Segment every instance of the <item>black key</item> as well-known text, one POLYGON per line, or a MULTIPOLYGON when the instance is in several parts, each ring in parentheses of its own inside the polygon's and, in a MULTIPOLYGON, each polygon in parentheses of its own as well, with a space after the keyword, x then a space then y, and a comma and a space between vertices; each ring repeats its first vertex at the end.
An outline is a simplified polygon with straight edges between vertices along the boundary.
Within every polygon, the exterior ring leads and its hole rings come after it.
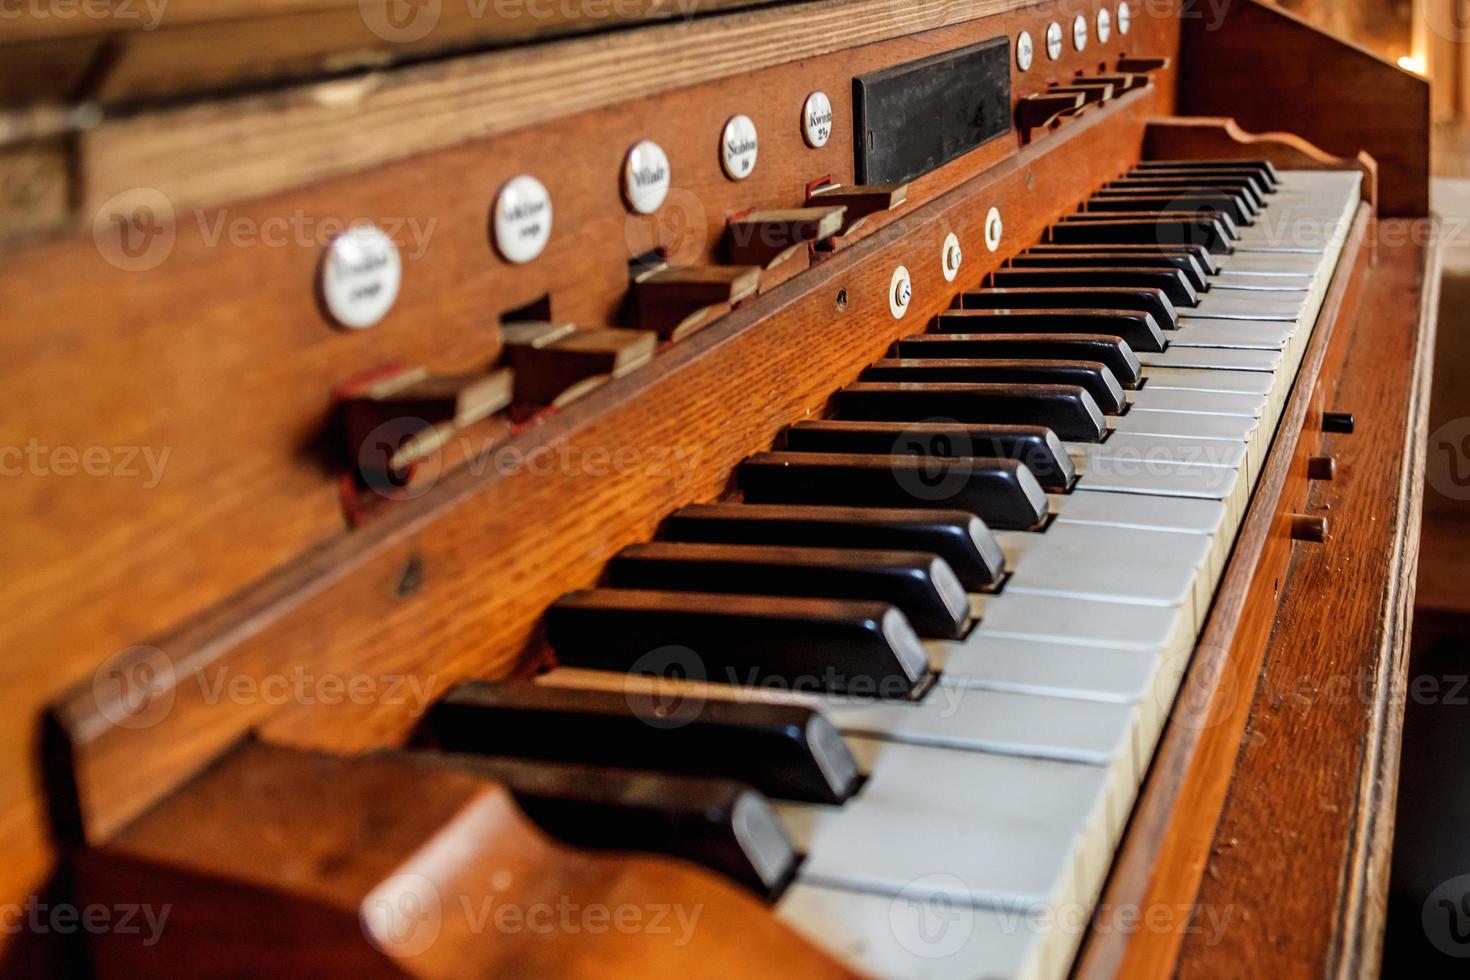
POLYGON ((920 635, 948 639, 961 637, 970 618, 968 596, 954 572, 936 555, 921 552, 735 544, 659 541, 625 547, 606 566, 607 584, 619 588, 882 601, 898 607, 920 635))
POLYGON ((1225 212, 1205 208, 1192 212, 1148 211, 1125 211, 1092 213, 1083 211, 1064 216, 1061 224, 1073 224, 1091 222, 1109 222, 1117 220, 1153 220, 1162 224, 1172 222, 1188 222, 1202 220, 1213 221, 1218 227, 1227 243, 1232 244, 1240 237, 1238 228, 1225 212))
POLYGON ((1086 210, 1093 212, 1124 211, 1170 211, 1196 213, 1204 211, 1217 211, 1226 214, 1238 225, 1252 224, 1259 209, 1246 199, 1223 191, 1189 190, 1174 193, 1149 190, 1109 191, 1105 190, 1087 201, 1086 210))
POLYGON ((746 501, 754 503, 817 504, 869 507, 927 507, 965 510, 977 515, 992 528, 1026 530, 1040 525, 1048 514, 1048 501, 1041 484, 1024 464, 1010 459, 967 457, 950 460, 912 455, 875 455, 787 452, 758 453, 740 464, 738 478, 746 501))
MULTIPOLYGON (((798 863, 797 854, 766 798, 749 786, 734 780, 526 760, 501 756, 417 752, 404 754, 420 764, 456 769, 503 784, 529 819, 548 834, 568 844, 591 849, 662 854, 694 862, 719 873, 764 898, 775 899, 792 879, 798 863)), ((518 735, 510 744, 521 744, 518 735)))
POLYGON ((1045 489, 1067 491, 1076 477, 1075 467, 1057 435, 1046 427, 1022 425, 970 425, 953 422, 873 422, 834 420, 798 422, 786 431, 786 446, 793 451, 839 453, 910 455, 943 459, 974 457, 1010 459, 1022 462, 1045 489))
POLYGON ((1009 267, 996 270, 989 278, 989 285, 1000 288, 1101 287, 1150 288, 1162 290, 1174 306, 1194 307, 1198 302, 1198 295, 1183 274, 1171 268, 1116 267, 1100 268, 1099 267, 1023 268, 1009 267))
POLYGON ((1100 408, 1084 388, 1072 385, 1053 385, 856 382, 836 394, 836 417, 855 420, 913 422, 934 421, 1039 425, 1053 429, 1061 439, 1091 442, 1101 441, 1107 429, 1100 408))
POLYGON ((1224 175, 1212 175, 1196 174, 1173 176, 1149 174, 1124 178, 1107 183, 1102 190, 1132 194, 1169 195, 1198 190, 1226 191, 1241 195, 1253 207, 1258 209, 1264 205, 1263 193, 1253 178, 1224 175))
POLYGON ((1278 182, 1275 172, 1262 170, 1247 161, 1235 166, 1224 162, 1214 166, 1200 166, 1183 162, 1158 166, 1137 166, 1121 179, 1147 180, 1165 178, 1193 177, 1198 178, 1228 178, 1249 180, 1261 194, 1274 193, 1278 182))
MULTIPOLYGON (((1191 244, 1164 245, 1147 243, 1125 244, 1077 244, 1039 243, 1028 249, 1025 255, 1070 255, 1080 252, 1156 256, 1189 256, 1206 275, 1217 275, 1220 270, 1208 249, 1202 245, 1191 244)), ((1202 288, 1197 282, 1196 288, 1202 288)))
POLYGON ((859 781, 858 767, 841 736, 821 712, 810 707, 708 698, 687 702, 688 711, 672 710, 653 694, 569 688, 525 682, 492 683, 473 682, 456 685, 429 711, 428 728, 436 746, 450 752, 513 756, 517 758, 724 778, 746 783, 770 797, 836 805, 851 797, 859 781))
POLYGON ((1048 232, 1049 240, 1054 244, 1093 245, 1133 244, 1174 246, 1181 245, 1202 245, 1214 254, 1232 252, 1234 239, 1220 222, 1218 213, 1206 216, 1174 214, 1134 217, 1132 212, 1116 212, 1112 220, 1064 221, 1051 227, 1048 232))
POLYGON ((926 358, 916 359, 891 358, 879 360, 863 372, 861 380, 918 383, 980 383, 1077 385, 1088 392, 1104 414, 1121 414, 1126 406, 1122 386, 1105 365, 1095 361, 1023 359, 1019 360, 926 358))
POLYGON ((1206 291, 1211 286, 1205 270, 1190 253, 1168 254, 1162 252, 1154 254, 1116 249, 1108 250, 1100 247, 1095 251, 1089 251, 1087 246, 1077 246, 1063 252, 1044 252, 1038 248, 1014 257, 1008 262, 1008 266, 1019 268, 1077 268, 1081 267, 1102 268, 1161 268, 1178 270, 1196 291, 1206 291))
POLYGON ((1275 191, 1275 185, 1257 172, 1244 169, 1225 169, 1205 170, 1182 168, 1160 169, 1151 170, 1135 170, 1127 175, 1127 179, 1143 181, 1164 178, 1192 177, 1196 178, 1225 177, 1246 180, 1260 201, 1264 203, 1266 198, 1275 191))
POLYGON ((1265 160, 1158 160, 1142 161, 1135 165, 1135 171, 1146 171, 1174 169, 1185 169, 1197 171, 1247 169, 1266 180, 1274 188, 1279 181, 1279 174, 1271 163, 1265 160))
POLYGON ((1115 336, 1137 351, 1160 352, 1167 348, 1167 343, 1155 320, 1147 312, 1070 308, 1051 310, 1027 310, 1005 309, 983 310, 951 310, 941 313, 936 320, 936 329, 942 334, 1012 333, 1018 331, 1064 335, 1079 334, 1099 334, 1115 336))
POLYGON ((934 334, 913 335, 894 344, 894 353, 900 358, 1040 359, 1097 361, 1105 364, 1124 388, 1137 388, 1141 380, 1141 366, 1131 347, 1117 335, 1093 334, 1056 335, 1043 333, 979 334, 934 334))
POLYGON ((1128 310, 1149 314, 1161 330, 1177 329, 1177 315, 1173 305, 1162 290, 1154 288, 1106 287, 1033 287, 1029 288, 983 288, 966 292, 961 297, 961 309, 1011 309, 1058 310, 1065 309, 1128 310))
POLYGON ((560 599, 546 611, 547 638, 562 665, 627 672, 675 674, 686 679, 745 685, 770 685, 795 690, 839 692, 891 699, 907 698, 925 684, 931 673, 926 649, 901 610, 883 602, 613 589, 597 589, 572 593, 560 599))
MULTIPOLYGON (((1005 571, 1005 556, 988 527, 974 514, 957 510, 943 510, 747 504, 705 504, 685 506, 665 520, 660 535, 669 540, 916 551, 935 554, 947 562, 966 588, 975 592, 997 585, 1005 571)), ((838 425, 863 423, 801 423, 838 425)))

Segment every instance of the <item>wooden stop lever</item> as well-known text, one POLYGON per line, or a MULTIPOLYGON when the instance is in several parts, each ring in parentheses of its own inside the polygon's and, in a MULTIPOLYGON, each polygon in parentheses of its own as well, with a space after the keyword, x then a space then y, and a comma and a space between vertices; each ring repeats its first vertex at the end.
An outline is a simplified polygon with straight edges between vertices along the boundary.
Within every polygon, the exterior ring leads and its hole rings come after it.
POLYGON ((665 340, 678 340, 703 327, 730 310, 734 305, 756 294, 761 284, 761 268, 757 266, 714 266, 674 268, 663 263, 635 276, 633 287, 640 327, 654 331, 665 340))
POLYGON ((531 408, 566 405, 611 379, 625 375, 647 363, 653 357, 659 337, 654 331, 603 327, 579 329, 571 325, 542 322, 504 324, 501 335, 505 356, 515 373, 515 404, 531 408))
POLYGON ((1032 130, 1048 126, 1064 114, 1081 108, 1085 103, 1083 94, 1074 92, 1036 94, 1024 97, 1019 101, 1016 112, 1017 125, 1027 136, 1032 130))
POLYGON ((839 234, 846 235, 854 233, 874 215, 897 208, 907 200, 908 184, 856 185, 825 184, 808 191, 808 206, 839 206, 845 208, 842 227, 839 234))

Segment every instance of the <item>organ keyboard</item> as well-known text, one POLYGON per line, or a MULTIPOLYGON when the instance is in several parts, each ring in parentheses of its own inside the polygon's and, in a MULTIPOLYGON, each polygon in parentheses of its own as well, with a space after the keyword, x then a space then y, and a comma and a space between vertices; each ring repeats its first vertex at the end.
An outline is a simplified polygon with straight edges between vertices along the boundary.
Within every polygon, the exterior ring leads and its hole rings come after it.
MULTIPOLYGON (((1293 592, 1311 547, 1366 573, 1396 562, 1374 621, 1339 641, 1377 673, 1344 745, 1391 729, 1405 630, 1390 614, 1411 564, 1434 246, 1383 234, 1397 218, 1422 220, 1422 167, 1401 152, 1422 83, 1254 2, 1228 16, 1339 70, 1372 74, 1387 94, 1361 121, 1300 117, 1302 134, 1250 135, 1228 119, 1186 114, 1253 73, 1262 88, 1238 112, 1256 130, 1290 129, 1264 66, 1212 58, 1208 33, 1172 8, 1005 2, 887 11, 879 0, 796 3, 398 66, 381 100, 325 80, 266 109, 251 93, 182 90, 174 98, 244 110, 207 119, 198 106, 137 109, 142 126, 105 99, 95 145, 138 161, 171 123, 200 155, 153 177, 157 187, 115 189, 101 148, 80 167, 94 214, 33 213, 0 286, 0 325, 63 310, 80 324, 14 371, 36 407, 18 418, 58 442, 105 436, 177 441, 181 471, 156 497, 46 483, 2 514, 52 522, 37 582, 74 581, 78 599, 27 592, 22 649, 75 648, 54 685, 26 688, 48 829, 26 825, 32 875, 54 864, 65 901, 174 908, 174 925, 143 945, 117 930, 84 945, 16 943, 20 964, 83 956, 98 976, 239 969, 424 975, 1158 976, 1220 971, 1194 925, 1246 899, 1212 899, 1205 867, 1238 809, 1293 789, 1250 772, 1247 721, 1261 722, 1257 676, 1287 663, 1299 610, 1367 600, 1293 592), (1307 482, 1332 475, 1326 412, 1340 391, 1379 390, 1377 455, 1356 455, 1336 511, 1307 482), (528 929, 528 909, 709 913, 676 943, 653 927, 528 929), (211 240, 212 208, 260 229, 287 213, 343 218, 333 232, 280 246, 211 240), (333 149, 321 114, 384 132, 324 164, 333 149), (384 106, 416 93, 446 114, 412 132, 384 106), (411 215, 443 222, 421 255, 387 226, 411 215), (736 64, 714 57, 741 30, 779 38, 736 64), (520 113, 533 51, 562 73, 520 113), (466 130, 457 98, 497 96, 489 123, 466 130), (1164 928, 1112 927, 1119 910, 1166 910, 1164 928), (204 164, 214 140, 242 154, 237 168, 204 164), (1395 509, 1382 521, 1357 509, 1371 498, 1395 509)), ((1321 831, 1333 880, 1356 903, 1376 886, 1364 826, 1384 818, 1383 796, 1359 797, 1356 780, 1391 777, 1382 745, 1331 773, 1357 823, 1321 831)), ((1372 913, 1336 918, 1313 955, 1371 961, 1372 913)), ((17 114, 18 154, 45 160, 56 134, 17 114)), ((1237 921, 1230 942, 1254 943, 1256 926, 1237 921)))

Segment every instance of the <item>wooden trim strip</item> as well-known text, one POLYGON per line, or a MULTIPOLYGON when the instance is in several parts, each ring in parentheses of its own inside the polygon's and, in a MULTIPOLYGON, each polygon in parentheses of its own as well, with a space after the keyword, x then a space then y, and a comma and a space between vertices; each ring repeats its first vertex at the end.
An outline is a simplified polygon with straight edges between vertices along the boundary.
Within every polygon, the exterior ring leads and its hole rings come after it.
POLYGON ((1403 445, 1416 448, 1404 454, 1398 486, 1398 506, 1391 538, 1398 543, 1383 604, 1384 629, 1373 673, 1384 680, 1373 703, 1362 770, 1352 845, 1346 856, 1344 895, 1339 910, 1338 934, 1341 938, 1328 973, 1343 980, 1378 975, 1382 950, 1407 687, 1407 675, 1418 567, 1431 387, 1441 279, 1442 224, 1432 217, 1417 321, 1422 326, 1414 367, 1403 445))
MULTIPOLYGON (((1164 906, 1172 910, 1193 901, 1229 784, 1229 775, 1248 716, 1265 644, 1237 650, 1238 633, 1249 613, 1260 614, 1250 602, 1268 546, 1280 533, 1278 511, 1329 342, 1347 297, 1361 279, 1364 245, 1371 209, 1363 203, 1358 212, 1278 428, 1268 458, 1180 692, 1179 701, 1189 700, 1190 724, 1178 724, 1175 708, 1157 749, 1101 901, 1103 908, 1164 906), (1173 878, 1165 883, 1161 871, 1173 878)), ((1120 977, 1161 977, 1172 975, 1183 934, 1179 929, 1131 934, 1125 929, 1090 930, 1072 975, 1080 980, 1120 977)))
POLYGON ((959 24, 1026 6, 1026 0, 822 0, 684 22, 663 23, 636 30, 566 40, 296 88, 292 90, 158 112, 106 124, 80 137, 81 211, 84 216, 123 190, 148 186, 163 193, 176 209, 219 205, 350 172, 468 140, 500 135, 561 117, 853 47, 959 24))

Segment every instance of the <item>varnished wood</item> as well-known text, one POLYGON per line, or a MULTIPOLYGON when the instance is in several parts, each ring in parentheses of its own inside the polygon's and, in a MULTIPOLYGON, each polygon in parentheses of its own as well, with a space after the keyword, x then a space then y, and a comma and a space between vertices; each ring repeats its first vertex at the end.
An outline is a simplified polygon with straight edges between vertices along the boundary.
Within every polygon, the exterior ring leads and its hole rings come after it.
POLYGON ((1429 119, 1428 81, 1346 41, 1332 38, 1293 14, 1258 0, 1244 0, 1222 7, 1217 23, 1201 18, 1185 19, 1181 45, 1180 110, 1192 116, 1232 116, 1246 129, 1261 133, 1291 132, 1327 152, 1344 158, 1366 151, 1380 166, 1381 192, 1378 207, 1383 216, 1419 217, 1428 213, 1429 119))
POLYGON ((1408 691, 1407 662, 1417 563, 1429 383, 1438 287, 1438 236, 1423 222, 1380 231, 1375 264, 1357 313, 1333 341, 1330 382, 1318 392, 1321 408, 1356 410, 1356 433, 1321 437, 1340 463, 1337 481, 1313 484, 1308 502, 1313 512, 1332 514, 1334 533, 1327 544, 1296 547, 1282 598, 1260 680, 1239 692, 1249 703, 1249 726, 1230 767, 1231 781, 1196 902, 1236 909, 1230 928, 1211 949, 1186 935, 1178 975, 1189 978, 1217 976, 1224 962, 1256 976, 1307 971, 1319 976, 1350 977, 1376 973, 1386 904, 1402 714, 1408 691))
MULTIPOLYGON (((1015 30, 1005 18, 1011 11, 1036 33, 1049 15, 1044 7, 1026 10, 1027 0, 916 0, 895 6, 890 0, 813 0, 688 22, 676 21, 633 31, 549 43, 289 87, 282 91, 205 102, 108 122, 80 133, 72 166, 81 179, 73 194, 83 221, 119 192, 136 187, 154 187, 180 209, 217 206, 489 136, 501 136, 558 118, 668 94, 678 88, 713 83, 780 66, 792 66, 814 81, 813 62, 841 51, 850 71, 825 88, 836 104, 847 97, 852 73, 867 70, 860 47, 937 30, 960 29, 983 17, 992 25, 953 46, 1015 30), (618 72, 617 85, 606 84, 608 71, 618 72), (558 95, 549 105, 543 94, 551 89, 558 95)), ((1159 51, 1177 45, 1177 20, 1139 16, 1129 38, 1159 51)), ((1068 48, 1060 60, 1025 74, 1017 89, 1096 66, 1093 50, 1077 53, 1068 48)), ((836 129, 829 144, 835 157, 843 141, 836 129)), ((744 112, 764 100, 734 99, 744 112)), ((740 86, 722 85, 727 101, 740 86)))
POLYGON ((347 759, 247 742, 105 846, 83 853, 77 861, 83 902, 142 907, 164 918, 156 934, 105 930, 92 938, 99 977, 215 976, 225 962, 237 975, 330 975, 442 977, 686 977, 711 965, 753 975, 794 969, 804 976, 837 977, 849 975, 767 913, 754 898, 715 877, 674 861, 581 853, 550 841, 527 820, 504 789, 461 772, 419 766, 393 756, 347 759))

